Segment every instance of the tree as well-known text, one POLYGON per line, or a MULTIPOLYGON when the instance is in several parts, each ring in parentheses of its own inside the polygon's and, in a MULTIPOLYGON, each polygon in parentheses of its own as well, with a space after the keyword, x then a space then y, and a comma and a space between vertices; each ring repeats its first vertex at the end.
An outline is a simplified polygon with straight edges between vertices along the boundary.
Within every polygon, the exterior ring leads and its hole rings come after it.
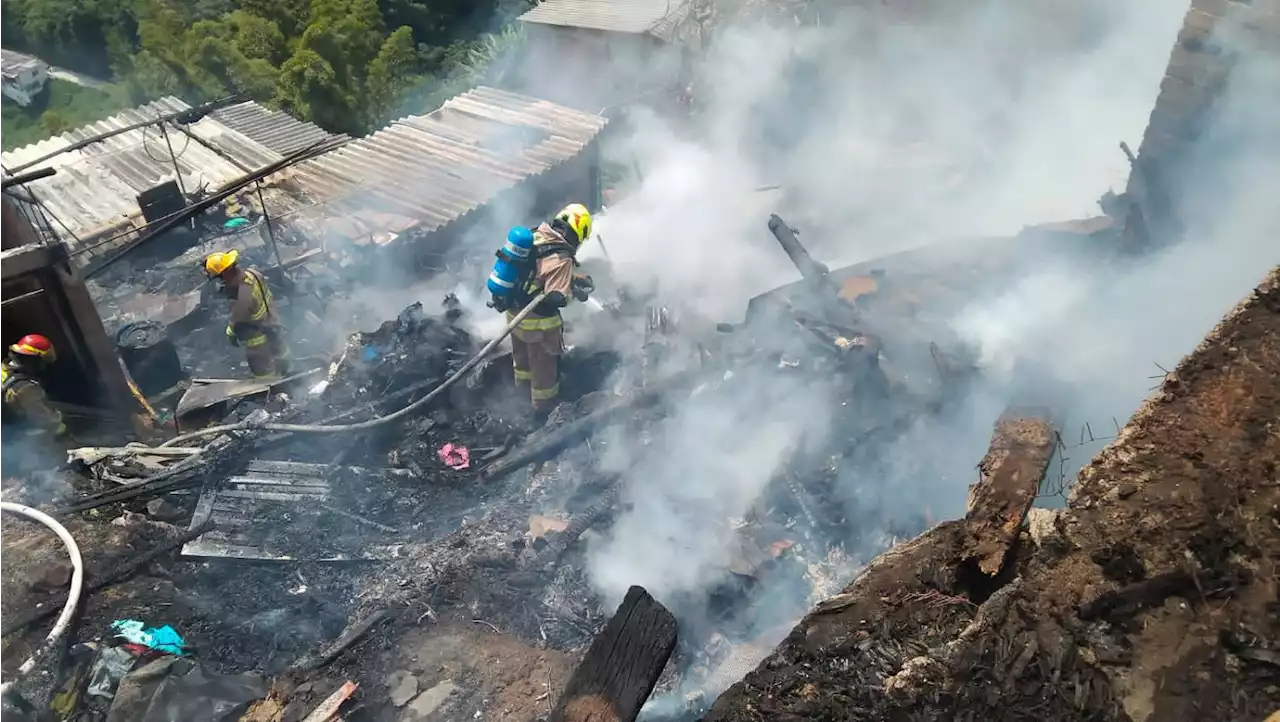
POLYGON ((411 28, 403 25, 387 37, 377 55, 369 66, 366 87, 367 92, 365 106, 367 115, 366 124, 371 128, 385 121, 405 91, 421 80, 416 75, 418 59, 411 28))
POLYGON ((358 131, 360 123, 350 113, 350 100, 339 83, 333 67, 315 51, 301 47, 281 68, 277 82, 277 99, 286 110, 299 117, 310 119, 328 130, 358 131))
POLYGON ((235 29, 235 41, 239 50, 246 58, 264 60, 273 65, 278 65, 284 61, 287 56, 287 49, 285 37, 277 23, 243 10, 236 10, 229 15, 228 20, 235 29))
POLYGON ((125 86, 133 102, 140 103, 168 95, 182 96, 186 93, 188 86, 185 78, 169 64, 150 51, 143 49, 133 56, 128 74, 125 78, 125 86))
POLYGON ((305 29, 311 18, 311 10, 309 0, 240 0, 236 3, 240 10, 274 23, 286 38, 296 38, 305 29))
POLYGON ((40 125, 43 132, 50 136, 58 135, 72 129, 69 123, 57 110, 48 110, 40 115, 40 125))
MULTIPOLYGON (((366 107, 368 96, 366 81, 373 62, 382 54, 384 25, 375 0, 312 0, 310 21, 302 35, 293 56, 281 68, 277 97, 285 107, 299 113, 330 130, 352 133, 361 133, 370 114, 366 107)), ((380 66, 379 93, 387 92, 390 87, 387 73, 403 68, 404 33, 390 44, 380 66)))

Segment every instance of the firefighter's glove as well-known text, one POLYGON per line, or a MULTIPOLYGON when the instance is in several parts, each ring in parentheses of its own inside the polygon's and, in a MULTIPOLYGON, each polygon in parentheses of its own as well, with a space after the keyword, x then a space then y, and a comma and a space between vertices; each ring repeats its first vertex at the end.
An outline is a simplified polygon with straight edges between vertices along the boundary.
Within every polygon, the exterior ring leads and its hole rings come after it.
POLYGON ((240 346, 240 341, 236 334, 233 326, 229 324, 226 328, 225 332, 228 340, 233 346, 240 346))
POLYGON ((568 301, 564 294, 558 291, 554 291, 547 294, 545 298, 535 307, 534 313, 540 316, 547 317, 555 315, 562 308, 566 305, 568 301))
POLYGON ((584 302, 588 300, 590 293, 595 290, 593 279, 588 275, 583 274, 574 276, 572 282, 571 287, 574 298, 580 302, 584 302))

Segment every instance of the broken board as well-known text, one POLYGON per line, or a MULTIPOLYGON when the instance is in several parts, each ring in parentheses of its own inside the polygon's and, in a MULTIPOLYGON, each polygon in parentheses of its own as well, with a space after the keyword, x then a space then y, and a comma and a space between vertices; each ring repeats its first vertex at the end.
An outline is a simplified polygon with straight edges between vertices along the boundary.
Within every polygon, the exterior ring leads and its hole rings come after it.
MULTIPOLYGON (((199 498, 189 529, 193 529, 211 519, 217 527, 188 543, 181 548, 183 556, 221 558, 260 561, 310 561, 333 562, 388 559, 397 556, 399 545, 368 545, 355 554, 324 554, 318 558, 314 556, 314 537, 303 532, 278 548, 267 549, 252 540, 262 537, 263 525, 279 524, 280 520, 264 513, 267 507, 283 502, 304 506, 310 503, 324 503, 329 497, 329 485, 323 476, 332 467, 322 464, 255 460, 250 462, 244 475, 230 477, 218 487, 205 490, 199 498)), ((356 467, 347 467, 358 473, 372 471, 356 467)))
POLYGON ((264 393, 276 387, 320 372, 323 368, 314 368, 287 377, 262 380, 195 380, 178 403, 175 414, 179 419, 192 412, 207 408, 232 399, 264 393))

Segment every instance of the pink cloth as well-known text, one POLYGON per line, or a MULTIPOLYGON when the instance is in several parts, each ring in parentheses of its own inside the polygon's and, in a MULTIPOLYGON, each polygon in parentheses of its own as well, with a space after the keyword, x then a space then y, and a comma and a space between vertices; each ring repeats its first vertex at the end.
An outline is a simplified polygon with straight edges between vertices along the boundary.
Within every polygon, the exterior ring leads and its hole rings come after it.
POLYGON ((447 443, 438 450, 438 456, 445 465, 456 470, 467 469, 470 465, 469 451, 466 447, 451 443, 447 443))

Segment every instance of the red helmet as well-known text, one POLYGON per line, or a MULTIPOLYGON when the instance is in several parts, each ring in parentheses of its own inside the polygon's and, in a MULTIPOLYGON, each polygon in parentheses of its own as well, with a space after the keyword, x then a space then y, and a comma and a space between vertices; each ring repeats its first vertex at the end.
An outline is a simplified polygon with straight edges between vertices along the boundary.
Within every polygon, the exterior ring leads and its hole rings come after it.
POLYGON ((10 351, 18 355, 43 359, 53 362, 56 358, 56 352, 53 345, 49 339, 39 334, 28 334, 9 347, 10 351))

